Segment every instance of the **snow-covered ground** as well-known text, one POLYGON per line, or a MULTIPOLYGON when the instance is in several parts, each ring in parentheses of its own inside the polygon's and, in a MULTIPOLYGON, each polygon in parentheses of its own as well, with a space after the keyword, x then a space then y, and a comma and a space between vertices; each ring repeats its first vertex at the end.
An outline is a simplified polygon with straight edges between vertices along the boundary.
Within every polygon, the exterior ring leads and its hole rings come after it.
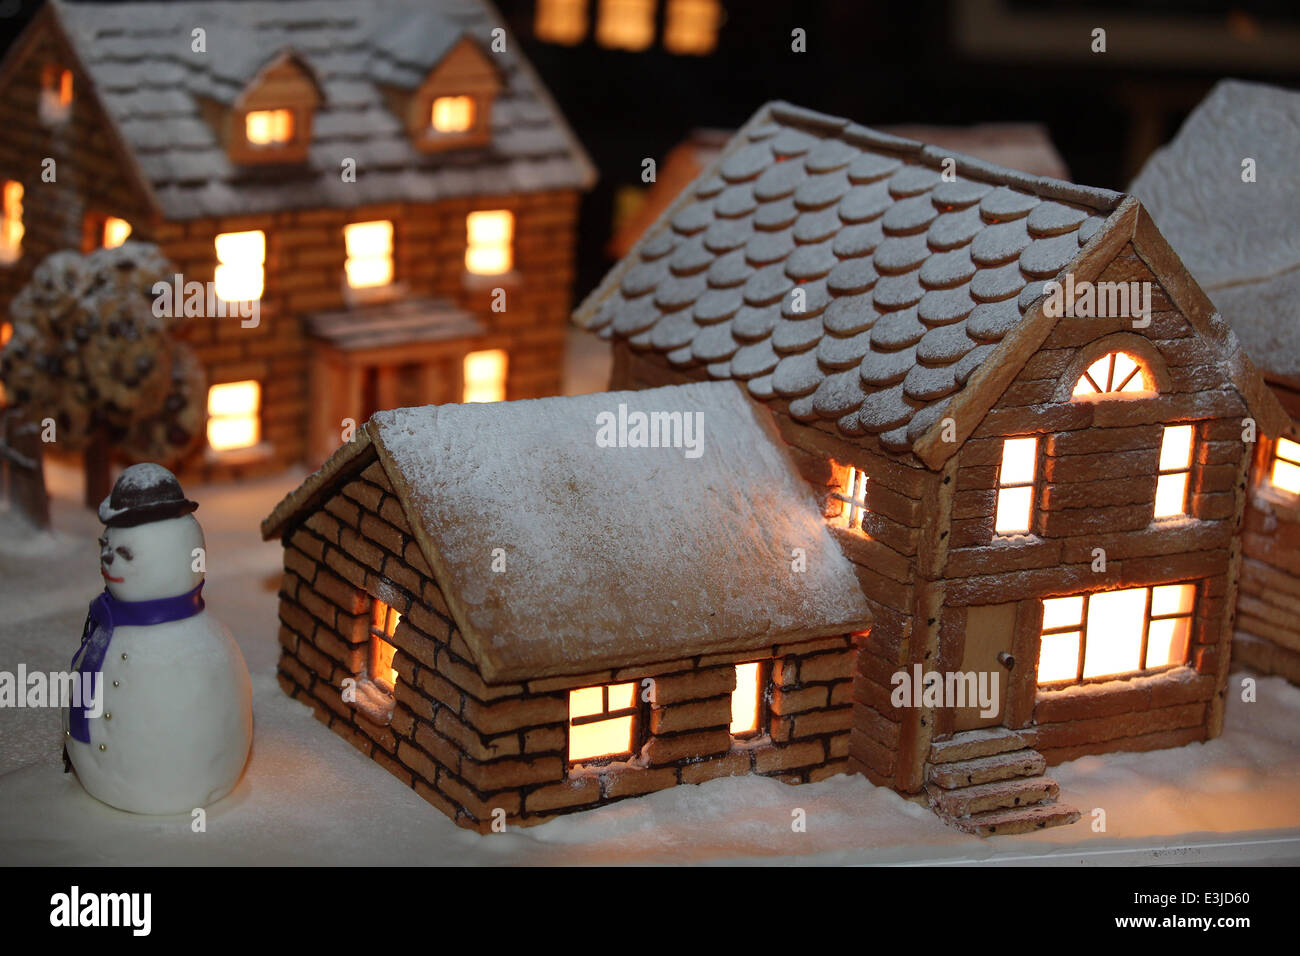
MULTIPOLYGON (((193 833, 190 817, 142 817, 114 810, 91 799, 62 767, 60 714, 54 709, 0 709, 0 862, 51 864, 611 864, 717 862, 850 863, 1037 862, 1061 864, 1158 863, 1300 863, 1300 690, 1276 678, 1260 679, 1254 704, 1231 695, 1224 735, 1212 742, 1163 752, 1085 758, 1052 769, 1065 801, 1085 811, 1075 825, 1020 837, 981 840, 944 827, 926 808, 856 777, 842 776, 801 788, 758 777, 734 778, 664 791, 534 827, 484 837, 462 830, 284 696, 275 681, 278 544, 261 542, 258 522, 303 475, 296 473, 251 484, 185 489, 197 501, 208 544, 207 606, 236 633, 254 680, 255 737, 251 760, 237 791, 208 810, 205 832, 193 833), (1105 811, 1105 832, 1092 830, 1094 807, 1105 811), (793 832, 796 810, 804 811, 806 831, 793 832)), ((76 647, 87 604, 100 588, 95 540, 101 528, 91 513, 77 506, 78 476, 53 468, 50 481, 57 491, 53 534, 34 535, 0 511, 0 671, 65 669, 76 647)))

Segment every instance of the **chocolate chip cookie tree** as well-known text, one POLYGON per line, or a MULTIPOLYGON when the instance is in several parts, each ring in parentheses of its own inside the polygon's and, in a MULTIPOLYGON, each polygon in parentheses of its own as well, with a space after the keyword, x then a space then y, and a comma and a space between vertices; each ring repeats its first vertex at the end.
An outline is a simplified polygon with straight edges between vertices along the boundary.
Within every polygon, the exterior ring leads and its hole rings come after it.
POLYGON ((114 249, 103 249, 84 255, 69 251, 55 253, 41 263, 11 306, 12 338, 0 356, 0 378, 18 414, 28 422, 41 424, 45 441, 84 455, 87 506, 94 507, 108 493, 110 456, 114 451, 134 460, 173 461, 185 452, 200 434, 203 422, 204 373, 189 349, 172 337, 181 318, 154 308, 154 284, 171 280, 173 269, 154 245, 128 242, 114 249))

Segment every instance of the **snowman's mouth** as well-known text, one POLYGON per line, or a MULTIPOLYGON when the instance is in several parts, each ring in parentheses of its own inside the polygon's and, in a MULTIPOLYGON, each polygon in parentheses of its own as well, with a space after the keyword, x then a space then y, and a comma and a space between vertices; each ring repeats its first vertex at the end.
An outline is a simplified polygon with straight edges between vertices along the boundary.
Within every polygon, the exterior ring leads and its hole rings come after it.
POLYGON ((107 571, 101 568, 101 575, 108 581, 116 583, 122 583, 125 578, 111 576, 107 571))

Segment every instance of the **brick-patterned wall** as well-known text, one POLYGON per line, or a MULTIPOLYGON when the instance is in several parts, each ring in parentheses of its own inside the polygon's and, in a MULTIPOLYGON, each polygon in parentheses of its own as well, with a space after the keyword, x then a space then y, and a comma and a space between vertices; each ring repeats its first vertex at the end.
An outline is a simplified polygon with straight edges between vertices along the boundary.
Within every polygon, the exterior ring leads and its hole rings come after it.
POLYGON ((697 657, 658 665, 509 684, 484 683, 416 544, 384 473, 372 457, 354 464, 333 493, 285 538, 285 569, 280 608, 282 653, 279 678, 287 693, 312 705, 318 717, 462 825, 485 831, 493 825, 493 810, 504 810, 506 822, 526 825, 621 798, 728 775, 758 773, 794 783, 815 781, 848 770, 854 663, 859 651, 852 636, 835 637, 737 654, 697 657), (633 759, 570 768, 567 757, 569 688, 648 679, 643 745, 633 759), (363 672, 368 629, 369 594, 404 612, 393 638, 397 676, 391 719, 343 700, 344 681, 363 672), (730 696, 735 684, 735 662, 768 660, 767 733, 734 741, 729 732, 730 696))

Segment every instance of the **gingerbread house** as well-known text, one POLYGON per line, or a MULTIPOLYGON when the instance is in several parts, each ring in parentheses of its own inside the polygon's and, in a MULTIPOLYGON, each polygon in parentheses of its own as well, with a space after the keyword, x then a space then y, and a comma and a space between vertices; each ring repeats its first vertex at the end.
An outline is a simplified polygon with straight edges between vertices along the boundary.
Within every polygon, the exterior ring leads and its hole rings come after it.
POLYGON ((481 830, 542 822, 556 815, 672 786, 746 772, 810 782, 848 769, 854 661, 872 619, 865 596, 766 409, 752 403, 733 382, 715 382, 629 393, 380 411, 262 523, 263 537, 283 540, 285 572, 280 595, 280 685, 321 719, 461 825, 481 830))
POLYGON ((1153 156, 1130 188, 1158 218, 1179 255, 1239 337, 1291 419, 1287 429, 1258 443, 1245 516, 1241 577, 1237 607, 1234 659, 1266 673, 1279 673, 1300 684, 1300 224, 1300 177, 1295 158, 1300 149, 1300 93, 1260 84, 1229 80, 1221 81, 1190 116, 1173 141, 1153 156))
POLYGON ((823 501, 826 524, 856 569, 876 622, 856 658, 850 763, 874 782, 909 793, 938 788, 938 807, 959 816, 988 795, 977 788, 1016 761, 1025 768, 1113 750, 1147 750, 1207 740, 1221 731, 1250 467, 1261 445, 1285 433, 1291 422, 1215 309, 1135 198, 1005 169, 783 103, 766 105, 579 308, 576 321, 614 342, 614 389, 652 387, 685 381, 734 380, 770 409, 806 480, 823 501), (891 693, 933 670, 948 688, 950 675, 999 674, 999 705, 989 713, 937 691, 904 707, 891 693))
POLYGON ((210 381, 206 446, 181 465, 182 474, 221 478, 275 470, 301 460, 321 461, 375 410, 404 404, 542 396, 559 392, 573 269, 574 232, 580 192, 594 182, 593 168, 536 76, 487 2, 443 0, 152 3, 82 4, 49 0, 0 64, 0 104, 7 135, 0 144, 0 315, 39 262, 57 250, 117 245, 127 237, 157 243, 178 271, 176 302, 201 302, 186 331, 210 381))

